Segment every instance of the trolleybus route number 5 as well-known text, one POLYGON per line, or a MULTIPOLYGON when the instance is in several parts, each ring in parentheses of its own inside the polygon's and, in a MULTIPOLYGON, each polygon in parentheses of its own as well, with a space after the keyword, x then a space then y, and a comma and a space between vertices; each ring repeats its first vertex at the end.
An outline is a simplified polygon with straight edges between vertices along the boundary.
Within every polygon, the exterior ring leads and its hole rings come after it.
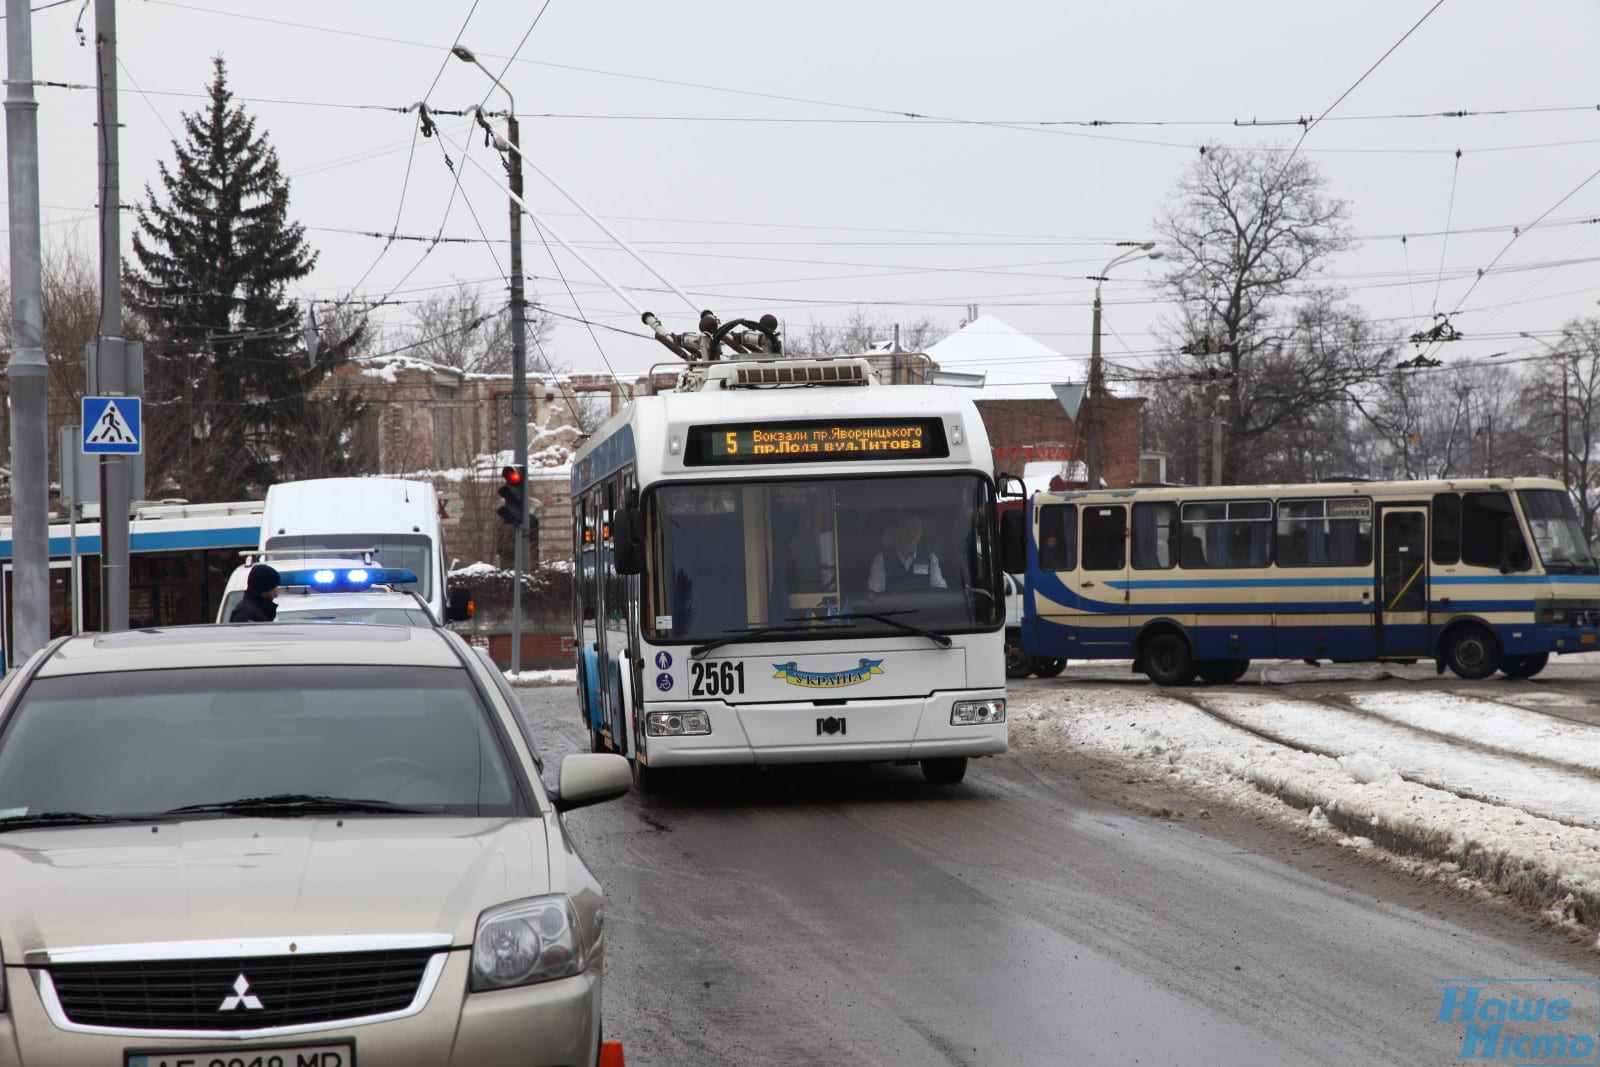
POLYGON ((691 661, 692 685, 692 696, 742 695, 745 690, 745 671, 743 662, 724 661, 713 663, 691 661))

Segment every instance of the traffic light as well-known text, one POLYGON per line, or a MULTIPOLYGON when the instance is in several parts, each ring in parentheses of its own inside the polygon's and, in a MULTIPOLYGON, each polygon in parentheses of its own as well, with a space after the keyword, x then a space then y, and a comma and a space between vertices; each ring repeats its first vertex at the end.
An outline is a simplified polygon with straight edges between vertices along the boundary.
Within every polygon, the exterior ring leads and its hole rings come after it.
POLYGON ((516 526, 523 526, 526 513, 526 483, 524 467, 508 465, 502 468, 503 485, 497 490, 504 503, 497 509, 497 513, 505 523, 516 526))

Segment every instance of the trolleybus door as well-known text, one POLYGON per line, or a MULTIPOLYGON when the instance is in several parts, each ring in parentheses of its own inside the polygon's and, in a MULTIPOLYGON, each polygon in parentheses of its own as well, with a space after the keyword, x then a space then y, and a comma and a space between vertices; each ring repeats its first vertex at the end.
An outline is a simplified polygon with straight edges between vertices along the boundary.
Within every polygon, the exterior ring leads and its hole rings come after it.
POLYGON ((1131 638, 1129 627, 1128 514, 1126 504, 1085 504, 1081 509, 1080 566, 1077 574, 1064 574, 1063 579, 1080 599, 1083 613, 1080 619, 1080 654, 1085 658, 1114 658, 1126 655, 1131 638))
POLYGON ((1376 629, 1378 655, 1388 657, 1430 654, 1431 646, 1428 605, 1427 540, 1427 510, 1424 506, 1380 507, 1377 580, 1376 629))

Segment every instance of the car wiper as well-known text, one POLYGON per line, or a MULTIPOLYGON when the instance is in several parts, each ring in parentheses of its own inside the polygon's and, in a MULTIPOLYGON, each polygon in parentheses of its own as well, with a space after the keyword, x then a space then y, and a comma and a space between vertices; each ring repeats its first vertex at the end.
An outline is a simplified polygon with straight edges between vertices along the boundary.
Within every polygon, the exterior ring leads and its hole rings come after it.
POLYGON ((41 827, 119 823, 148 821, 149 816, 109 815, 78 812, 65 812, 57 811, 0 818, 0 832, 41 827))
POLYGON ((939 648, 949 648, 953 644, 950 637, 901 621, 893 616, 911 614, 911 610, 888 612, 854 612, 829 617, 829 619, 869 619, 882 622, 903 631, 932 639, 939 648))
POLYGON ((771 634, 811 631, 817 622, 830 621, 846 617, 835 615, 825 619, 806 616, 791 618, 781 625, 771 625, 727 635, 693 646, 690 650, 691 657, 698 659, 711 651, 732 643, 749 642, 771 634), (790 625, 798 623, 804 625, 790 625))
POLYGON ((186 814, 257 814, 280 815, 356 813, 434 814, 444 809, 437 805, 421 807, 374 800, 319 795, 287 793, 260 797, 240 798, 226 801, 187 805, 167 810, 161 814, 168 816, 186 814))

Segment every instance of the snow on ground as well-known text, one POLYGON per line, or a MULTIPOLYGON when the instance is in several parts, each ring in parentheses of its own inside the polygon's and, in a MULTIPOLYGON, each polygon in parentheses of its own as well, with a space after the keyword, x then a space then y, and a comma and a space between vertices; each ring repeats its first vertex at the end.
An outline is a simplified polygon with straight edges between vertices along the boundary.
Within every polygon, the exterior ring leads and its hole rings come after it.
POLYGON ((504 672, 508 682, 513 685, 542 686, 576 685, 576 669, 555 669, 553 670, 526 670, 519 672, 504 672))
POLYGON ((1342 843, 1356 847, 1380 846, 1434 863, 1437 873, 1461 873, 1542 909, 1553 919, 1600 929, 1600 780, 1593 774, 1600 748, 1600 726, 1549 718, 1495 702, 1443 693, 1363 693, 1350 696, 1350 704, 1376 714, 1347 711, 1270 687, 1260 694, 1233 689, 1174 689, 1202 707, 1148 685, 1068 683, 1010 690, 1011 746, 1042 751, 1076 751, 1126 765, 1134 772, 1163 774, 1173 785, 1295 822, 1308 831, 1325 833, 1330 825, 1347 835, 1342 843))

